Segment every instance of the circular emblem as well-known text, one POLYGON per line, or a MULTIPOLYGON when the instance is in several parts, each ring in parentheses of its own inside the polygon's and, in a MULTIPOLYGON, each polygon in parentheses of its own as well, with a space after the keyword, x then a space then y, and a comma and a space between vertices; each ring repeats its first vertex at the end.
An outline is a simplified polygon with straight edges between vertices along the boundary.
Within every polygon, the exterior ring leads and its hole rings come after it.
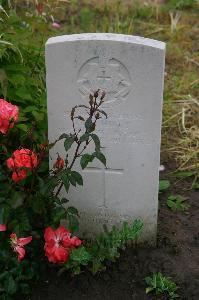
POLYGON ((90 59, 83 64, 78 73, 77 83, 79 91, 83 97, 88 97, 89 94, 99 89, 106 92, 105 100, 105 104, 116 102, 120 103, 121 100, 125 100, 130 91, 131 87, 131 80, 130 75, 127 69, 119 60, 112 58, 105 51, 101 51, 98 56, 90 59))

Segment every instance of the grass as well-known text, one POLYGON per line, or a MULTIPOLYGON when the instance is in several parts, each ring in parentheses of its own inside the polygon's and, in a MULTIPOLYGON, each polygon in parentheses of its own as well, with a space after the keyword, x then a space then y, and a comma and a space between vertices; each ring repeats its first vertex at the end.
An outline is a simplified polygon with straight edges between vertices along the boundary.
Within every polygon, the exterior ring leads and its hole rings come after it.
MULTIPOLYGON (((169 0, 167 4, 163 5, 157 4, 159 1, 132 1, 128 0, 124 1, 105 1, 86 1, 72 0, 70 1, 45 1, 43 8, 45 15, 37 17, 41 21, 36 24, 32 21, 33 29, 35 33, 35 37, 41 40, 41 36, 45 36, 44 41, 50 36, 65 34, 88 32, 111 32, 138 35, 159 40, 165 41, 167 45, 165 77, 164 105, 163 112, 162 143, 162 156, 165 162, 166 159, 174 160, 180 170, 191 170, 195 176, 199 176, 199 80, 198 76, 199 62, 199 17, 198 19, 199 8, 195 1, 187 0, 169 0), (60 21, 61 26, 60 30, 52 29, 51 24, 54 19, 60 21)), ((28 7, 26 6, 25 11, 29 11, 31 15, 24 17, 29 23, 34 15, 38 14, 32 1, 28 7)), ((24 6, 20 13, 21 1, 18 1, 18 8, 15 7, 20 14, 24 15, 24 6)))

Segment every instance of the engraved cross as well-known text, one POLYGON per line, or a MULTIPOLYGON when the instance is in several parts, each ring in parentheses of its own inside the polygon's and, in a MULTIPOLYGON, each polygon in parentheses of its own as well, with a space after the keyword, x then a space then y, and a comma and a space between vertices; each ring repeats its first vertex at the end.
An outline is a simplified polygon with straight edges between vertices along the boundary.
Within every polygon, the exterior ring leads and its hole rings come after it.
POLYGON ((123 175, 123 169, 117 169, 105 168, 103 169, 95 167, 89 167, 85 169, 88 172, 97 173, 101 173, 103 177, 102 176, 103 180, 103 204, 100 206, 107 208, 107 200, 106 183, 106 174, 119 175, 123 175))

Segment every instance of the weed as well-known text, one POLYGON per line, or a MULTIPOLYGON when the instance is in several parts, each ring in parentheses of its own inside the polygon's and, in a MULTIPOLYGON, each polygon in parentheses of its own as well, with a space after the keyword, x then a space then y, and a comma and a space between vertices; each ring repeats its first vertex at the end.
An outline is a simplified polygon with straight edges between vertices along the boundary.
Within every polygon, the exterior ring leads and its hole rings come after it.
POLYGON ((176 292, 178 288, 176 284, 168 277, 163 276, 161 273, 155 273, 150 277, 146 277, 145 280, 148 286, 146 289, 146 294, 151 293, 155 295, 156 296, 166 296, 166 299, 174 299, 178 298, 178 294, 177 296, 176 292))
POLYGON ((189 205, 185 203, 186 200, 187 199, 180 195, 170 195, 167 200, 167 205, 171 210, 175 212, 178 211, 184 211, 188 209, 189 205))

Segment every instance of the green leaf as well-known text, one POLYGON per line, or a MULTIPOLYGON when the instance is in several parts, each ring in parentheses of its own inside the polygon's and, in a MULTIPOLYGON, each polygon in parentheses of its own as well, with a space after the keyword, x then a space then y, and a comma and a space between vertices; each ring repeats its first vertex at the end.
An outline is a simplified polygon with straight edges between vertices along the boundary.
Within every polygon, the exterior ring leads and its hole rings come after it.
POLYGON ((98 151, 97 151, 92 154, 100 161, 104 164, 105 167, 106 165, 106 159, 103 153, 98 151))
POLYGON ((192 188, 196 190, 199 190, 199 183, 198 182, 194 182, 196 183, 193 183, 192 188))
POLYGON ((72 176, 72 172, 70 172, 68 176, 69 176, 69 180, 72 185, 76 187, 76 179, 72 176))
POLYGON ((79 173, 75 171, 71 171, 70 175, 72 176, 69 178, 73 178, 74 180, 77 184, 82 186, 83 184, 83 179, 80 173, 79 173))
POLYGON ((7 293, 11 295, 15 294, 15 293, 17 289, 16 283, 15 282, 12 276, 11 277, 10 275, 6 281, 6 289, 7 293))
POLYGON ((78 214, 78 210, 76 208, 72 207, 68 207, 66 213, 66 218, 68 222, 68 226, 71 231, 71 232, 75 232, 79 230, 79 225, 78 214))
POLYGON ((179 172, 175 172, 174 175, 176 178, 185 178, 189 177, 194 176, 194 172, 188 171, 177 171, 179 172))
POLYGON ((86 120, 85 125, 85 127, 87 132, 90 132, 90 129, 92 125, 92 118, 90 117, 86 120))
POLYGON ((66 152, 70 149, 74 141, 74 136, 72 136, 66 135, 65 142, 64 140, 64 145, 66 152))
POLYGON ((91 134, 90 136, 91 136, 95 144, 95 148, 96 152, 100 151, 101 145, 100 146, 100 141, 99 137, 95 134, 91 134))
POLYGON ((151 293, 149 292, 153 291, 153 287, 147 287, 146 290, 146 294, 151 293))
POLYGON ((88 163, 93 161, 94 157, 94 155, 87 154, 83 154, 85 155, 82 155, 80 162, 80 164, 83 170, 84 169, 87 167, 88 163))
POLYGON ((159 192, 162 192, 166 190, 170 187, 170 183, 169 180, 160 180, 159 183, 159 192))
POLYGON ((23 100, 23 102, 25 102, 29 100, 33 100, 32 99, 30 92, 25 86, 21 86, 20 88, 16 90, 16 94, 19 98, 23 100))
POLYGON ((8 84, 8 80, 7 75, 4 69, 0 69, 0 84, 3 96, 4 96, 4 99, 6 99, 7 91, 8 84))
POLYGON ((68 207, 67 210, 67 214, 72 214, 73 215, 80 216, 78 214, 78 210, 74 207, 70 206, 72 207, 68 207))
POLYGON ((32 112, 32 114, 35 118, 35 119, 37 122, 40 121, 44 120, 45 117, 43 112, 39 112, 35 110, 32 112))
POLYGON ((167 206, 173 211, 186 211, 184 210, 188 209, 189 205, 185 203, 186 199, 187 198, 185 198, 180 195, 170 195, 167 200, 167 206))
POLYGON ((89 133, 95 130, 95 125, 96 124, 92 123, 92 118, 90 117, 86 120, 85 124, 86 132, 89 133))
POLYGON ((4 224, 5 220, 4 219, 4 210, 5 208, 4 207, 0 207, 0 224, 4 224))
POLYGON ((56 207, 53 212, 53 221, 56 223, 60 223, 60 221, 66 217, 66 210, 62 207, 56 207))
POLYGON ((62 198, 60 201, 62 204, 70 202, 69 201, 69 200, 65 198, 62 198))
POLYGON ((64 170, 65 171, 60 172, 60 176, 65 188, 66 192, 68 193, 70 185, 69 177, 69 173, 68 172, 64 170))
POLYGON ((65 133, 64 133, 60 135, 59 140, 66 138, 68 138, 68 135, 65 133))
POLYGON ((80 142, 84 142, 88 140, 89 139, 89 135, 90 134, 87 133, 83 134, 80 138, 80 142))
POLYGON ((28 126, 25 124, 17 124, 16 127, 25 132, 29 131, 28 130, 28 126))
POLYGON ((91 257, 90 253, 88 252, 84 246, 78 248, 73 250, 70 255, 70 259, 73 261, 78 262, 78 264, 86 265, 89 261, 90 261, 91 257))
POLYGON ((50 195, 53 191, 58 183, 58 180, 60 180, 56 177, 52 177, 54 176, 50 177, 49 177, 47 182, 46 182, 42 184, 42 182, 40 179, 40 193, 45 196, 48 195, 50 195))

